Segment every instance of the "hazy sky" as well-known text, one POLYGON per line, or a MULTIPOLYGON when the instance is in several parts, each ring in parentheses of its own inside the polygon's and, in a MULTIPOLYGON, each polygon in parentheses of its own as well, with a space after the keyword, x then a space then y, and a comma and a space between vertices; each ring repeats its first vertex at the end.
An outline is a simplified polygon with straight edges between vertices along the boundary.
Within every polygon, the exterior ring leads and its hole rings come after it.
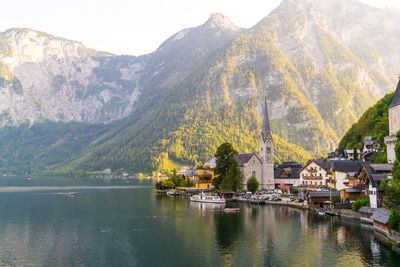
MULTIPOLYGON (((85 46, 99 50, 120 54, 140 55, 154 51, 163 41, 173 34, 185 28, 197 26, 205 22, 211 13, 220 12, 227 16, 237 25, 243 27, 249 27, 255 24, 278 6, 281 0, 158 0, 36 0, 7 0, 1 2, 0 17, 0 32, 12 27, 26 27, 46 32, 58 36, 82 42, 85 46)), ((400 9, 400 0, 361 0, 369 5, 380 7, 388 6, 400 9)))

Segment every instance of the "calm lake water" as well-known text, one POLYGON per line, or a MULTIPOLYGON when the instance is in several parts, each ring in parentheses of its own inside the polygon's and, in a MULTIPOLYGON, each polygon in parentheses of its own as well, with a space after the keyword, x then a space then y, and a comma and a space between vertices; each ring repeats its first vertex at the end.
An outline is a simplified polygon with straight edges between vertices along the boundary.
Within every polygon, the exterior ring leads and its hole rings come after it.
POLYGON ((275 206, 253 206, 246 203, 234 203, 241 208, 241 212, 236 214, 225 214, 216 206, 204 204, 194 204, 181 197, 156 196, 153 187, 135 186, 125 186, 126 182, 92 182, 76 180, 72 182, 66 179, 58 183, 48 180, 34 180, 28 181, 24 179, 0 178, 0 266, 204 266, 400 266, 400 255, 396 249, 378 242, 370 226, 361 224, 355 221, 315 215, 305 211, 292 208, 275 206), (76 192, 74 197, 69 196, 67 192, 76 192), (36 187, 40 185, 44 185, 52 187, 36 187), (68 184, 74 187, 64 187, 68 184))

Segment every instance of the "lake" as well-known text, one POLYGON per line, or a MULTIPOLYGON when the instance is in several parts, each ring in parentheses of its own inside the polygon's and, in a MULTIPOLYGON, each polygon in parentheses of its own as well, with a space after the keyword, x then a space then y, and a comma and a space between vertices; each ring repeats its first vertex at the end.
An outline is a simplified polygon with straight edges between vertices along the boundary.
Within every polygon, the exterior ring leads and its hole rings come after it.
POLYGON ((361 224, 357 221, 314 215, 307 211, 286 207, 268 205, 256 206, 245 203, 234 203, 228 205, 241 207, 240 213, 232 214, 223 213, 218 205, 202 204, 194 204, 182 197, 156 196, 153 187, 129 185, 124 180, 120 182, 92 180, 28 180, 21 178, 0 178, 0 266, 205 266, 400 266, 400 255, 395 248, 377 241, 370 226, 361 224), (75 192, 75 196, 69 196, 68 192, 75 192))

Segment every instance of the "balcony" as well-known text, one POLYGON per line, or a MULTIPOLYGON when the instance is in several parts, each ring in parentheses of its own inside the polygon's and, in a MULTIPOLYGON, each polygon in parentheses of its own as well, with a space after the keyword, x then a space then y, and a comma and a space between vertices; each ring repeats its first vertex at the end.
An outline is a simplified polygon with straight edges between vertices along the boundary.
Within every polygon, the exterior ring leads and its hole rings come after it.
POLYGON ((303 179, 308 180, 321 180, 324 178, 321 176, 303 176, 303 179))

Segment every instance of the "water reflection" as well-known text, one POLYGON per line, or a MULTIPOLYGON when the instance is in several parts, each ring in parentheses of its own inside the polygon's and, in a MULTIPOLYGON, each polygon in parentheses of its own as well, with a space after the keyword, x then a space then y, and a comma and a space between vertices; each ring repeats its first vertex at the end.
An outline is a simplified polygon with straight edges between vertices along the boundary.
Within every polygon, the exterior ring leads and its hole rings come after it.
POLYGON ((83 189, 73 198, 60 194, 31 192, 15 193, 0 193, 0 266, 24 266, 28 265, 43 266, 188 266, 381 266, 400 266, 400 256, 392 246, 378 242, 379 237, 375 237, 370 226, 361 224, 357 221, 317 215, 305 210, 270 205, 258 206, 245 203, 227 203, 228 207, 241 207, 240 213, 224 213, 220 204, 192 203, 185 197, 171 197, 163 195, 155 195, 153 189, 139 188, 126 190, 103 190, 83 189))

